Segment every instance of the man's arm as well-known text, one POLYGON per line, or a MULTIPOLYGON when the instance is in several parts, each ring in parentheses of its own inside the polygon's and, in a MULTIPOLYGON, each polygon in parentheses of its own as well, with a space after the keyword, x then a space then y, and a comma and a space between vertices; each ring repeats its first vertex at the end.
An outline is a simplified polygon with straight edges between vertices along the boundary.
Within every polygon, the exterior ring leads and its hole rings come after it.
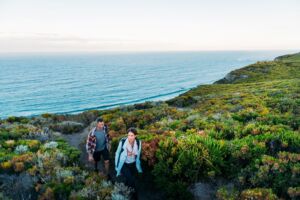
POLYGON ((94 161, 93 156, 90 149, 90 142, 89 144, 90 140, 90 133, 89 133, 87 138, 86 145, 86 150, 88 154, 88 159, 89 161, 93 161, 93 159, 94 161))

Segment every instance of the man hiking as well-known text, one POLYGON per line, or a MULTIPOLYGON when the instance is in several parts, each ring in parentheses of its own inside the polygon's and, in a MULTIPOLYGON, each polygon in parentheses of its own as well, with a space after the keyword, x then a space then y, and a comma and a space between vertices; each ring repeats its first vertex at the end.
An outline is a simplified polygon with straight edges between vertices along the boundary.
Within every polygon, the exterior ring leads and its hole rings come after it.
POLYGON ((106 124, 105 126, 103 119, 99 117, 96 121, 96 127, 95 127, 90 131, 88 135, 86 144, 86 148, 88 155, 88 159, 90 162, 94 162, 95 170, 97 173, 98 171, 98 163, 101 159, 101 157, 103 157, 105 169, 104 172, 99 172, 99 175, 100 174, 107 177, 108 179, 109 167, 109 157, 110 143, 110 139, 108 133, 108 128, 106 124))

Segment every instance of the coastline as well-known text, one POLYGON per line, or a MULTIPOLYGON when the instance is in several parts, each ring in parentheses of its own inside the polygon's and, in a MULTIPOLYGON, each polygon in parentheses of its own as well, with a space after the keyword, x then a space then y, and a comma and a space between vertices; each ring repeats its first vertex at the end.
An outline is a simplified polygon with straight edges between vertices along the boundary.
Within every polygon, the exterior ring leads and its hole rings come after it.
MULTIPOLYGON (((83 112, 86 112, 96 110, 100 111, 101 110, 112 110, 117 108, 120 107, 132 106, 136 104, 141 104, 145 103, 149 101, 154 103, 171 101, 176 98, 186 93, 199 87, 199 86, 215 84, 223 80, 230 74, 234 71, 247 67, 249 65, 246 65, 231 71, 224 77, 219 79, 220 80, 213 80, 209 83, 199 84, 193 87, 187 88, 182 88, 178 90, 169 92, 166 91, 165 93, 147 97, 140 99, 133 100, 127 101, 121 103, 107 104, 75 110, 59 112, 46 112, 39 114, 21 115, 16 116, 23 118, 23 117, 27 118, 31 118, 40 116, 47 113, 53 115, 77 115, 83 112), (175 96, 171 95, 173 94, 178 94, 175 96)), ((13 115, 8 115, 5 117, 1 117, 2 120, 6 119, 10 117, 17 117, 13 115)), ((274 58, 271 60, 276 60, 276 59, 281 57, 283 56, 279 56, 274 58)), ((186 53, 188 52, 180 51, 177 53, 186 53)), ((146 52, 141 52, 142 55, 146 52)), ((190 51, 193 52, 199 52, 197 51, 190 51)), ((124 54, 126 53, 122 52, 120 53, 124 54)), ((283 50, 278 50, 279 52, 283 50)), ((156 53, 158 52, 154 52, 152 53, 156 53)), ((163 53, 167 53, 169 52, 165 52, 163 53)), ((29 112, 31 111, 27 111, 25 112, 29 112)), ((202 51, 205 52, 207 51, 202 51)), ((224 51, 219 51, 222 52, 224 51)), ((259 62, 261 61, 256 61, 259 62)))
MULTIPOLYGON (((300 140, 299 134, 300 120, 299 92, 300 80, 300 53, 289 56, 279 57, 273 61, 259 62, 250 65, 230 72, 222 82, 208 85, 200 85, 170 100, 157 102, 147 102, 119 107, 107 110, 90 110, 76 114, 53 114, 45 113, 36 117, 11 117, 0 121, 0 162, 1 173, 0 182, 7 182, 11 185, 24 183, 14 183, 14 179, 21 180, 26 177, 33 182, 24 189, 27 195, 46 196, 50 194, 67 197, 81 197, 81 191, 91 188, 90 182, 84 182, 87 178, 91 180, 94 176, 90 166, 86 162, 85 140, 90 128, 95 126, 95 119, 101 116, 110 128, 109 133, 112 139, 112 148, 111 155, 113 159, 120 138, 124 137, 129 127, 136 127, 139 132, 138 136, 143 142, 142 162, 145 175, 138 193, 145 199, 153 199, 151 194, 167 196, 171 199, 192 199, 193 195, 197 199, 217 199, 224 199, 227 195, 251 197, 258 195, 263 199, 271 199, 275 196, 284 198, 297 196, 299 179, 293 179, 299 158, 300 140), (34 182, 36 176, 53 182, 50 186, 46 183, 34 182), (261 177, 261 170, 268 168, 270 164, 273 170, 264 172, 265 176, 261 177), (283 164, 282 171, 278 171, 278 166, 272 166, 274 162, 283 164), (61 177, 60 170, 67 172, 67 177, 61 177), (256 188, 248 187, 254 179, 256 188), (36 157, 43 160, 40 164, 35 162, 36 157), (57 160, 57 156, 62 160, 57 160)), ((113 194, 113 188, 119 186, 112 184, 106 184, 105 180, 100 179, 98 183, 105 183, 113 194)), ((9 196, 16 196, 19 194, 9 194, 10 188, 6 188, 2 194, 9 196)), ((110 166, 113 175, 115 166, 110 166)), ((100 192, 103 185, 97 184, 100 192)))
MULTIPOLYGON (((139 64, 148 64, 148 60, 150 66, 159 66, 162 61, 162 66, 168 64, 176 66, 184 66, 184 60, 190 60, 188 64, 192 66, 187 69, 183 68, 185 74, 173 76, 174 78, 179 77, 178 83, 173 83, 173 78, 168 78, 164 81, 161 81, 162 87, 160 89, 158 78, 151 78, 151 76, 166 77, 166 75, 159 75, 161 72, 152 72, 149 76, 142 73, 133 73, 139 76, 141 81, 132 81, 138 86, 112 86, 115 85, 120 85, 118 81, 110 81, 106 84, 97 89, 94 85, 86 86, 92 83, 98 83, 93 80, 87 81, 76 78, 65 77, 70 81, 76 81, 76 85, 63 83, 66 81, 55 81, 58 86, 48 88, 45 84, 49 81, 37 86, 38 78, 35 82, 19 84, 18 88, 12 83, 10 86, 10 79, 4 79, 3 83, 8 83, 3 85, 1 105, 1 120, 11 116, 24 116, 31 117, 40 115, 44 113, 63 114, 77 114, 85 111, 97 109, 108 109, 120 106, 132 105, 138 103, 142 103, 146 101, 165 101, 176 97, 200 85, 205 85, 210 84, 224 77, 227 72, 246 66, 259 60, 271 60, 280 53, 268 52, 247 53, 243 52, 231 54, 230 52, 219 52, 207 53, 208 59, 204 58, 202 53, 178 52, 179 58, 171 62, 165 62, 164 59, 170 59, 177 54, 166 53, 161 56, 157 52, 155 55, 143 53, 138 54, 137 60, 143 58, 147 60, 139 64), (103 91, 96 95, 90 96, 95 89, 103 91), (67 89, 67 92, 60 92, 59 88, 67 89), (31 90, 31 87, 39 89, 37 91, 31 90), (150 83, 154 81, 156 82, 152 87, 150 83), (142 80, 150 80, 140 84, 142 80), (127 90, 126 94, 121 90, 127 90), (205 68, 214 68, 208 70, 205 68), (138 55, 146 55, 141 57, 138 55), (216 64, 216 67, 211 66, 216 64), (159 59, 158 62, 154 60, 159 59)), ((75 62, 69 63, 71 65, 81 61, 87 61, 96 62, 95 57, 85 57, 83 56, 75 62)), ((57 59, 52 62, 50 58, 45 57, 44 59, 52 65, 59 64, 57 59)), ((34 65, 27 70, 37 70, 39 75, 44 67, 38 68, 34 65)), ((125 61, 124 66, 128 65, 125 60, 136 59, 134 54, 129 54, 131 55, 121 62, 125 61)), ((112 77, 120 77, 120 82, 125 80, 115 72, 112 77)), ((24 77, 24 80, 35 80, 35 77, 24 77)), ((151 70, 160 71, 158 67, 151 67, 151 70)), ((174 66, 174 72, 180 72, 179 68, 174 66)), ((80 73, 80 70, 74 70, 75 74, 80 73)), ((56 74, 61 72, 55 68, 50 71, 57 70, 56 74)), ((163 67, 162 69, 173 69, 169 67, 163 67)), ((114 57, 102 57, 107 59, 111 59, 114 57)), ((37 58, 37 64, 41 61, 37 58)), ((64 60, 70 60, 67 56, 64 60)), ((53 82, 51 77, 49 83, 53 82)), ((161 73, 168 73, 166 70, 161 73)), ((101 63, 97 61, 97 66, 101 63)), ((10 73, 9 77, 13 77, 10 73)), ((24 60, 25 64, 28 61, 24 60)))

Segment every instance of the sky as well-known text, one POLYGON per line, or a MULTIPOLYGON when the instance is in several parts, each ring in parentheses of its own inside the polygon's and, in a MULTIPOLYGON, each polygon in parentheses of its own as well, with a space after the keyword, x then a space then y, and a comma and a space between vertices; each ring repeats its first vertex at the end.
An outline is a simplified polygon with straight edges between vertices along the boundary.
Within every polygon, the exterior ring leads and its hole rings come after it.
POLYGON ((300 0, 253 0, 249 1, 233 0, 119 0, 7 0, 0 0, 0 52, 41 52, 106 51, 181 51, 216 50, 300 50, 300 0))

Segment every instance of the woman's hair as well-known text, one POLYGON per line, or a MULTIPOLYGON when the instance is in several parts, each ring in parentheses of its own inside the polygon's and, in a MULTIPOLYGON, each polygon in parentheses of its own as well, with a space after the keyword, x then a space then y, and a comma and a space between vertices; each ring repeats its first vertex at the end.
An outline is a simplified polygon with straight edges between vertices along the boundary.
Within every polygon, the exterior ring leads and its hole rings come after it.
POLYGON ((127 133, 131 132, 135 134, 133 135, 137 135, 138 133, 136 129, 132 127, 128 129, 127 132, 127 133))

